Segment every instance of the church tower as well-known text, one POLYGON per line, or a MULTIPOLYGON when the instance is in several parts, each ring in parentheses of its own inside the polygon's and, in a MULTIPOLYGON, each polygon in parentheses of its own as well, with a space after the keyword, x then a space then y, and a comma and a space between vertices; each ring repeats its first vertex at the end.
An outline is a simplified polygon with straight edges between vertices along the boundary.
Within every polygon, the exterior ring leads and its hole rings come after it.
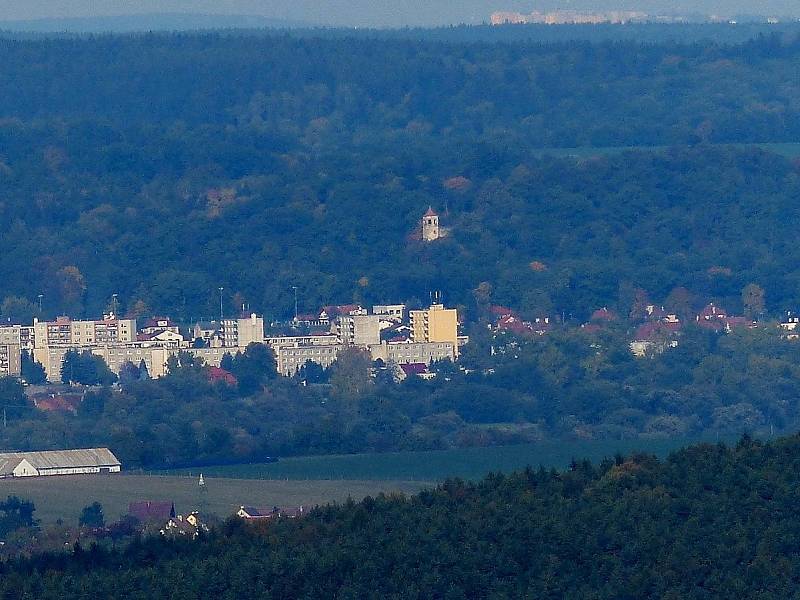
POLYGON ((440 238, 439 217, 430 206, 428 210, 422 218, 422 237, 423 241, 428 242, 434 241, 440 238))

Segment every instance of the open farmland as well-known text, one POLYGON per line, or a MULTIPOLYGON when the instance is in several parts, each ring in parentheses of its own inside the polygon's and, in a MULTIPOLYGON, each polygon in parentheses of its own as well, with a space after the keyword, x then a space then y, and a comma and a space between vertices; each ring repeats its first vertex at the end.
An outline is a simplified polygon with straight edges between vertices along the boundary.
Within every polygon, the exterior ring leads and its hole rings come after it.
MULTIPOLYGON (((566 468, 572 459, 588 459, 595 463, 619 453, 624 454, 644 452, 663 456, 686 445, 705 440, 671 439, 667 440, 613 440, 557 442, 543 442, 535 444, 454 449, 437 451, 402 452, 282 458, 276 463, 232 465, 165 471, 171 475, 196 475, 201 472, 219 477, 289 480, 363 480, 408 481, 440 481, 448 478, 479 479, 493 471, 509 472, 529 467, 566 468)), ((734 436, 709 441, 736 442, 734 436)))
POLYGON ((178 513, 184 513, 200 508, 223 517, 232 514, 242 505, 272 506, 313 505, 343 501, 350 497, 356 500, 383 492, 398 492, 413 493, 425 486, 420 482, 388 481, 270 481, 250 479, 245 480, 205 477, 207 493, 201 494, 196 478, 182 477, 128 475, 105 476, 64 476, 23 479, 5 479, 0 481, 0 497, 15 495, 32 500, 36 506, 36 517, 47 523, 60 519, 69 524, 76 524, 83 507, 97 500, 103 505, 107 520, 114 520, 125 514, 129 503, 138 500, 169 500, 174 502, 178 513))

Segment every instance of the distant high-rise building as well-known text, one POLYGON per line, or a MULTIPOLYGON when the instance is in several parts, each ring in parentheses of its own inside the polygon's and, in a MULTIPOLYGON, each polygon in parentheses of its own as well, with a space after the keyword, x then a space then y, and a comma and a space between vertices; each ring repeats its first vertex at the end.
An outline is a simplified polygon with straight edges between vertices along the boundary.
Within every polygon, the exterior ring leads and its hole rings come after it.
POLYGON ((441 304, 434 304, 425 310, 414 310, 410 312, 410 316, 413 342, 439 342, 452 344, 457 354, 458 342, 458 318, 456 309, 447 309, 441 304))
POLYGON ((264 325, 263 318, 259 317, 254 313, 235 319, 223 319, 220 334, 223 347, 246 347, 251 343, 262 343, 265 341, 264 332, 264 325))
POLYGON ((334 324, 333 331, 341 344, 349 345, 366 346, 380 343, 380 316, 374 315, 357 315, 353 316, 338 316, 334 324))

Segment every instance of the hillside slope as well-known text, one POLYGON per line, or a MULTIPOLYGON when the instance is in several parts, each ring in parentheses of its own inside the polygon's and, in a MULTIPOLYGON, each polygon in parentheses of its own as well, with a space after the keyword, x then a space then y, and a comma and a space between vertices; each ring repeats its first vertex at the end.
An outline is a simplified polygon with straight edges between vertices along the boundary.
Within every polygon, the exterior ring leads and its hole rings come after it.
POLYGON ((553 45, 444 43, 404 40, 183 34, 0 42, 5 58, 0 73, 0 199, 0 295, 27 298, 0 318, 20 320, 42 294, 46 314, 97 315, 116 292, 126 310, 167 313, 185 320, 216 314, 217 287, 226 288, 226 311, 245 302, 275 318, 292 314, 292 285, 299 288, 302 310, 330 303, 426 300, 431 290, 442 290, 448 302, 470 306, 478 284, 491 283, 497 301, 531 313, 572 314, 581 319, 599 305, 615 306, 621 286, 646 288, 658 302, 676 285, 725 300, 733 311, 743 285, 754 281, 766 289, 771 309, 796 307, 798 251, 790 241, 797 224, 798 169, 792 162, 758 151, 714 147, 714 143, 791 142, 800 139, 799 41, 764 38, 737 46, 575 42, 553 45), (542 147, 674 145, 685 149, 574 160, 542 157, 542 147), (440 211, 452 236, 438 244, 424 245, 413 239, 418 220, 430 204, 440 211), (547 268, 532 272, 534 260, 547 268))
POLYGON ((596 467, 578 462, 566 473, 529 470, 508 476, 492 476, 476 485, 452 481, 412 498, 382 497, 318 509, 305 518, 255 529, 231 521, 223 531, 195 544, 167 543, 157 540, 136 543, 124 553, 81 552, 68 558, 42 556, 15 564, 0 565, 0 593, 7 597, 63 598, 93 597, 203 598, 212 594, 224 598, 376 598, 380 597, 427 598, 796 598, 798 516, 795 509, 800 478, 800 438, 795 437, 765 445, 744 439, 734 448, 705 445, 682 450, 662 462, 648 456, 620 457, 596 467))

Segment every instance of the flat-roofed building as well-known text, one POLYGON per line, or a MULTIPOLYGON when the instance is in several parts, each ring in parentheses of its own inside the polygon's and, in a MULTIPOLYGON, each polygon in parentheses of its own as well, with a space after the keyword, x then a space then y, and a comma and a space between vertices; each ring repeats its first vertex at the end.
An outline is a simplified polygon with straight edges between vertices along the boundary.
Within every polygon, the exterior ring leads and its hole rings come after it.
POLYGON ((455 345, 449 342, 395 343, 383 343, 368 347, 374 361, 380 359, 385 363, 393 363, 399 365, 421 363, 428 365, 432 362, 447 359, 454 361, 457 355, 455 345))
POLYGON ((132 319, 118 319, 113 315, 106 315, 102 320, 90 321, 72 321, 68 316, 60 316, 53 322, 42 321, 34 323, 34 339, 36 347, 57 346, 81 346, 97 344, 110 344, 135 342, 137 338, 136 320, 132 319))
POLYGON ((7 453, 0 454, 0 478, 23 477, 111 473, 120 473, 122 464, 108 448, 86 449, 33 452, 7 453))
POLYGON ((220 331, 220 336, 222 340, 222 345, 226 347, 245 347, 251 343, 263 343, 265 338, 264 333, 264 325, 263 318, 259 317, 254 313, 234 319, 223 319, 220 331))
POLYGON ((328 368, 335 361, 338 354, 345 346, 341 344, 317 345, 297 345, 291 346, 280 346, 274 349, 276 356, 278 373, 284 376, 294 376, 302 366, 308 361, 314 362, 324 368, 328 368))
POLYGON ((21 347, 17 344, 6 344, 0 343, 0 378, 5 376, 18 377, 21 375, 21 347))
POLYGON ((410 312, 412 335, 412 342, 423 343, 435 342, 450 343, 456 350, 456 357, 458 353, 458 317, 456 309, 447 309, 441 304, 435 304, 424 310, 415 310, 410 312))
POLYGON ((357 315, 351 316, 340 316, 336 318, 333 329, 340 343, 347 345, 365 346, 380 343, 380 317, 375 315, 357 315))
POLYGON ((318 333, 317 334, 282 336, 273 336, 266 338, 266 342, 273 350, 279 347, 301 345, 301 346, 310 345, 335 345, 339 342, 335 333, 318 333))

